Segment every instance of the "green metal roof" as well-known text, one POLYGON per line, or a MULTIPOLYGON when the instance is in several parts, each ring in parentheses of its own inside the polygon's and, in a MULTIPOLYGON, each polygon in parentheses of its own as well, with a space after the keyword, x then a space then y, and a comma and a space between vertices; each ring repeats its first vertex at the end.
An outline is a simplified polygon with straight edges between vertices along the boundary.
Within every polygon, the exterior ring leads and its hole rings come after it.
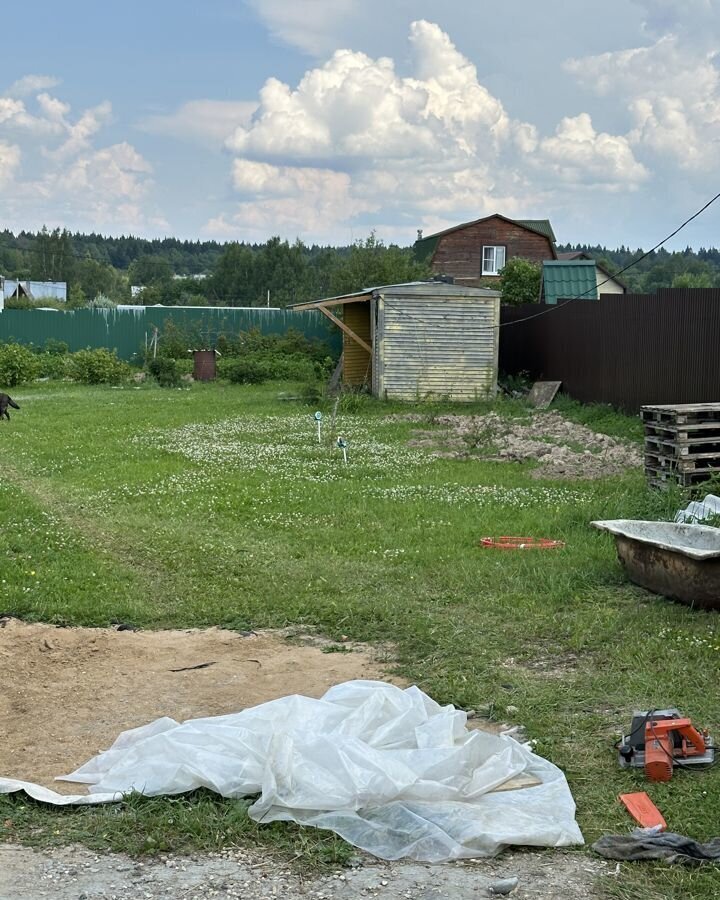
POLYGON ((417 262, 423 262, 432 258, 439 240, 439 234, 417 240, 414 245, 414 251, 417 262))
POLYGON ((417 240, 414 245, 414 251, 416 259, 421 262, 432 258, 440 238, 445 235, 478 223, 497 217, 501 218, 546 237, 554 246, 556 239, 550 221, 546 219, 536 220, 523 220, 511 219, 500 214, 495 214, 471 221, 463 223, 417 240))
POLYGON ((539 220, 512 220, 517 224, 530 230, 532 230, 548 238, 553 243, 557 242, 550 221, 547 219, 541 219, 539 220))
POLYGON ((563 260, 561 261, 543 261, 543 277, 544 299, 546 304, 556 304, 558 299, 569 298, 598 299, 595 261, 591 260, 563 260))

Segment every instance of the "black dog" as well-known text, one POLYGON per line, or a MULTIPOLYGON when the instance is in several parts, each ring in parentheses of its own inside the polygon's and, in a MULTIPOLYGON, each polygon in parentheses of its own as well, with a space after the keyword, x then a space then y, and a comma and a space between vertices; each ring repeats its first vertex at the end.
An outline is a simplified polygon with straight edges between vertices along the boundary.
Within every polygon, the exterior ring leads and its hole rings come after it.
POLYGON ((4 416, 9 422, 10 416, 8 412, 8 406, 18 410, 21 409, 20 408, 7 393, 0 393, 0 421, 4 416))

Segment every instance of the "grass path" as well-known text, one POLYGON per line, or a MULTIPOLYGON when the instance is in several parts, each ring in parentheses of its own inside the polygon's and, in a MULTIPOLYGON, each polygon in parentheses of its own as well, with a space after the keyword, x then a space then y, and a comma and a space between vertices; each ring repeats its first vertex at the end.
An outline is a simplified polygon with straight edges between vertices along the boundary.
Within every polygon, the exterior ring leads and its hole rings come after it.
MULTIPOLYGON (((333 638, 396 642, 399 670, 442 702, 488 710, 495 718, 523 724, 541 753, 566 769, 587 841, 630 826, 615 797, 623 790, 645 789, 641 776, 618 771, 611 744, 636 707, 675 705, 720 735, 717 683, 720 640, 714 616, 669 603, 628 585, 616 561, 611 539, 587 527, 594 517, 662 517, 676 507, 677 499, 648 493, 639 471, 595 482, 537 482, 526 464, 436 460, 407 446, 412 424, 387 420, 388 407, 370 403, 340 414, 334 430, 348 438, 351 464, 344 468, 330 431, 318 446, 311 409, 277 400, 278 386, 249 389, 197 384, 190 390, 84 388, 51 384, 15 392, 23 410, 0 429, 0 554, 4 611, 29 619, 101 626, 117 620, 148 628, 218 625, 237 629, 312 624, 333 638), (482 535, 508 533, 561 538, 567 545, 561 552, 508 554, 478 549, 482 535)), ((245 806, 205 797, 132 802, 113 810, 49 812, 19 799, 0 799, 0 821, 12 822, 7 836, 38 842, 75 839, 118 849, 199 848, 250 840, 291 845, 310 858, 336 858, 346 851, 336 839, 288 828, 256 829, 244 814, 245 806)), ((719 772, 682 773, 651 792, 674 829, 704 840, 718 833, 719 772)), ((711 897, 720 893, 720 881, 714 870, 691 872, 629 866, 612 888, 619 897, 711 897)), ((637 422, 612 413, 562 402, 564 413, 610 434, 638 437, 637 422)), ((525 415, 521 407, 509 403, 497 405, 503 415, 525 415)), ((429 424, 437 409, 422 407, 429 424)))

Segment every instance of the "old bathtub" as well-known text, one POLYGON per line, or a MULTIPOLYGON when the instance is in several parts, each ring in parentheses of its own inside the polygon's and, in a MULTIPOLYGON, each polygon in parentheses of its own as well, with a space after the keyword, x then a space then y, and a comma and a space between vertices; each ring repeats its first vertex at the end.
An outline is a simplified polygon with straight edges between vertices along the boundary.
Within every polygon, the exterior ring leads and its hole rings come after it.
POLYGON ((704 525, 632 520, 609 520, 591 522, 594 527, 611 533, 615 536, 618 556, 633 582, 651 591, 698 608, 720 610, 720 529, 704 525))

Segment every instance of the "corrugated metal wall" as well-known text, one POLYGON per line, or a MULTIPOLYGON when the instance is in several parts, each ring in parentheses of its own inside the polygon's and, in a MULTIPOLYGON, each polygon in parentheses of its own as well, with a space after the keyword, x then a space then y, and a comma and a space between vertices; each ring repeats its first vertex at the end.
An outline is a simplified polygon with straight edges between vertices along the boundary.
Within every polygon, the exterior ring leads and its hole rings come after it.
POLYGON ((65 342, 71 351, 87 348, 105 347, 116 350, 121 358, 131 360, 140 354, 145 345, 146 335, 150 338, 155 327, 162 331, 164 323, 169 320, 180 329, 194 330, 206 346, 213 346, 218 336, 257 329, 266 334, 283 334, 292 328, 304 333, 309 338, 321 338, 338 350, 341 343, 339 333, 321 313, 312 310, 300 312, 282 309, 197 307, 143 307, 134 309, 55 311, 5 309, 0 314, 0 341, 15 341, 40 347, 49 339, 65 342))
MULTIPOLYGON (((366 383, 370 384, 372 379, 372 361, 369 353, 355 341, 343 332, 343 381, 349 385, 360 386, 366 383)), ((366 342, 371 345, 370 308, 370 301, 357 302, 344 305, 342 315, 344 323, 366 342)))
POLYGON ((500 370, 511 375, 526 371, 531 377, 562 381, 564 391, 580 401, 608 403, 630 412, 636 412, 645 404, 720 402, 720 289, 666 289, 653 295, 635 294, 603 294, 598 302, 561 302, 556 308, 536 304, 519 307, 503 307, 500 334, 500 370), (527 321, 518 321, 546 310, 553 310, 527 321))
POLYGON ((381 396, 409 400, 437 397, 466 401, 495 395, 497 381, 497 344, 499 308, 499 298, 469 296, 433 297, 395 295, 380 298, 376 348, 379 365, 377 391, 381 396))

